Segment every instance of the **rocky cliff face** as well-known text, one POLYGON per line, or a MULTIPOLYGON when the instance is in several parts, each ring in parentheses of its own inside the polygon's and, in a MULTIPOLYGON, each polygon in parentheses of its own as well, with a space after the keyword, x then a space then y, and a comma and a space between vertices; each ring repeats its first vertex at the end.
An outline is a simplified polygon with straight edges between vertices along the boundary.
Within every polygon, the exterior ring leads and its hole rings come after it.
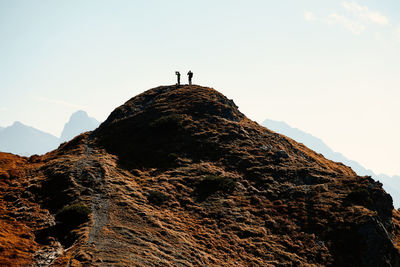
POLYGON ((288 266, 296 265, 339 266, 399 266, 399 250, 400 228, 398 211, 393 210, 391 197, 385 193, 380 184, 367 177, 359 177, 348 167, 328 160, 304 146, 286 137, 270 131, 245 117, 231 101, 213 89, 196 86, 164 86, 149 90, 135 97, 116 109, 95 132, 80 135, 47 155, 23 158, 8 154, 0 154, 0 252, 0 264, 72 266, 90 265, 155 266, 288 266))

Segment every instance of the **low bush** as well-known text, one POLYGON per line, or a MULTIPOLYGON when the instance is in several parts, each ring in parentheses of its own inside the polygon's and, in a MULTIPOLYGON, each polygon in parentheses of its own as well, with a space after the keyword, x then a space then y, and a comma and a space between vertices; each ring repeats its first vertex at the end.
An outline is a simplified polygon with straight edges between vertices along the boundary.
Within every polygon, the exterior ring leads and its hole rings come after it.
POLYGON ((161 205, 168 200, 168 196, 167 196, 163 193, 159 191, 153 190, 151 191, 150 191, 147 197, 148 201, 153 204, 157 205, 161 205))
POLYGON ((90 208, 83 204, 77 203, 79 204, 76 204, 68 205, 62 208, 56 215, 56 219, 57 223, 62 225, 67 228, 74 228, 79 225, 89 220, 89 215, 90 215, 92 211, 90 208))
POLYGON ((225 193, 229 193, 235 190, 235 189, 237 185, 235 181, 231 178, 227 177, 216 176, 212 175, 208 175, 199 181, 196 186, 196 191, 200 199, 204 199, 216 192, 221 191, 225 193))

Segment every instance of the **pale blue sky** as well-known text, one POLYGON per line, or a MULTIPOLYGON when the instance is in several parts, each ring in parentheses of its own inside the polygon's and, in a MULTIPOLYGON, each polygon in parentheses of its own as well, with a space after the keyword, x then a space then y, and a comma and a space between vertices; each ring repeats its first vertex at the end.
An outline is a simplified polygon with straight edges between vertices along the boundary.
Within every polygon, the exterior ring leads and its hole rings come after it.
POLYGON ((267 118, 284 121, 322 139, 335 150, 379 173, 400 174, 399 154, 400 148, 399 102, 400 98, 400 0, 359 0, 355 1, 319 0, 215 0, 211 1, 173 0, 125 0, 70 0, 66 1, 38 0, 0 0, 0 126, 7 126, 16 120, 59 136, 63 126, 73 112, 81 108, 99 120, 104 120, 113 109, 135 95, 147 89, 175 82, 174 70, 186 73, 190 68, 194 73, 194 83, 215 88, 234 100, 247 116, 259 122, 267 118))

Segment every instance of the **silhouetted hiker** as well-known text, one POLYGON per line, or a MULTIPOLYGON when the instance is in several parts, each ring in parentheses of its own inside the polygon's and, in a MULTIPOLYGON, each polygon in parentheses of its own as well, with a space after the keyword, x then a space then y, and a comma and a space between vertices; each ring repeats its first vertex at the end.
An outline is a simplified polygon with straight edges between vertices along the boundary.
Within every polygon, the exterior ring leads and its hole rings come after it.
POLYGON ((177 85, 180 85, 180 76, 181 76, 180 72, 176 71, 175 73, 177 76, 177 85))
POLYGON ((192 84, 192 80, 193 74, 190 69, 187 75, 188 75, 189 83, 190 86, 192 84))

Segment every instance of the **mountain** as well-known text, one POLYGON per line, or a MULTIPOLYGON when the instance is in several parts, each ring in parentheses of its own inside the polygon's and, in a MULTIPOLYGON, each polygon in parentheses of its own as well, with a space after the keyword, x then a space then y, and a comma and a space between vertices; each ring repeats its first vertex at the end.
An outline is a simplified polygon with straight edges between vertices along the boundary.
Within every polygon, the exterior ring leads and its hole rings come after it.
POLYGON ((391 177, 387 175, 383 174, 377 175, 372 171, 365 168, 357 162, 349 159, 339 153, 335 152, 325 144, 322 140, 296 128, 291 127, 286 122, 270 120, 266 119, 262 124, 264 126, 274 131, 287 136, 305 145, 315 151, 322 154, 328 159, 338 162, 341 162, 346 165, 351 167, 358 175, 368 175, 377 180, 383 183, 383 186, 386 191, 391 194, 394 204, 395 208, 400 208, 400 176, 395 176, 391 177))
POLYGON ((52 135, 29 126, 27 126, 19 122, 16 122, 11 126, 4 128, 0 127, 0 151, 7 152, 23 156, 30 156, 36 154, 44 154, 58 147, 59 144, 63 142, 68 141, 74 137, 84 132, 91 131, 98 127, 99 123, 96 119, 89 117, 85 111, 77 111, 71 115, 70 119, 65 125, 60 138, 58 138, 52 135))
POLYGON ((87 131, 91 131, 95 129, 99 126, 100 123, 94 118, 89 117, 87 113, 84 111, 80 110, 72 114, 69 120, 65 125, 60 138, 60 142, 63 142, 71 140, 71 139, 80 134, 87 131))
POLYGON ((29 156, 33 154, 43 154, 56 148, 59 144, 58 138, 52 135, 23 124, 19 122, 15 122, 14 124, 8 127, 0 129, 0 151, 10 152, 24 156, 29 156))
POLYGON ((400 213, 393 209, 391 197, 382 188, 381 184, 368 177, 360 177, 350 168, 340 163, 333 162, 292 139, 269 130, 248 119, 233 102, 214 89, 194 86, 161 86, 144 92, 114 110, 95 131, 79 135, 48 154, 26 158, 0 152, 0 266, 39 266, 321 266, 400 266, 400 213))

